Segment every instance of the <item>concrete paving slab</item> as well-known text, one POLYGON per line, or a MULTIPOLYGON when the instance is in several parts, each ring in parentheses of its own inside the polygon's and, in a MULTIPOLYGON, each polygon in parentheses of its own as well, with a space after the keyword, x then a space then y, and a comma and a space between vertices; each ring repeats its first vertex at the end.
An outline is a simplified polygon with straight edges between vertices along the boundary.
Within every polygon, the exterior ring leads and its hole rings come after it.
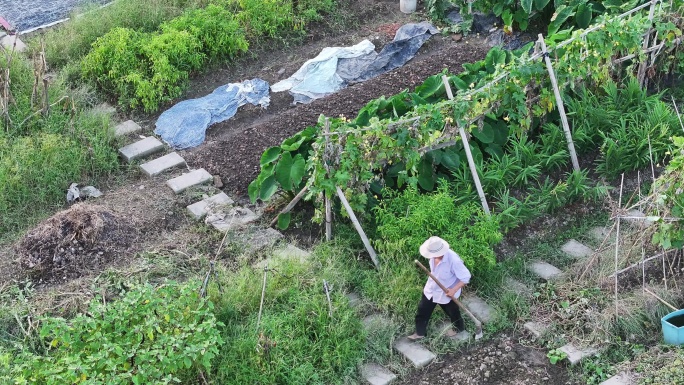
POLYGON ((451 331, 454 331, 453 325, 448 321, 442 321, 437 327, 440 334, 444 335, 445 337, 450 339, 456 342, 466 342, 470 340, 471 334, 467 331, 463 331, 451 336, 446 335, 451 331))
POLYGON ((271 256, 253 265, 257 268, 262 268, 267 265, 270 266, 284 260, 297 260, 302 263, 306 263, 310 254, 310 253, 295 246, 290 244, 284 246, 277 249, 272 252, 271 256))
POLYGON ((119 124, 115 128, 115 136, 118 137, 130 134, 139 132, 142 130, 141 126, 131 120, 129 120, 119 124))
POLYGON ((535 338, 539 338, 547 331, 549 327, 548 325, 537 322, 528 322, 523 325, 525 329, 535 336, 535 338))
POLYGON ((396 375, 395 375, 390 371, 382 366, 374 363, 367 363, 361 366, 361 375, 369 384, 374 385, 385 385, 389 384, 396 379, 396 375))
POLYGON ((206 171, 205 169, 201 168, 182 175, 178 177, 171 179, 166 182, 169 187, 177 194, 191 187, 213 181, 213 176, 206 171))
POLYGON ((562 251, 572 257, 579 259, 586 258, 592 255, 594 252, 591 248, 585 245, 574 239, 570 239, 569 241, 564 244, 561 248, 562 251))
POLYGON ((436 357, 436 355, 421 345, 417 343, 409 341, 407 338, 402 338, 394 343, 394 348, 399 352, 417 368, 421 368, 432 362, 436 357))
POLYGON ((28 47, 18 38, 18 35, 7 35, 0 38, 0 43, 3 47, 9 51, 15 50, 17 52, 22 52, 26 51, 28 47), (13 46, 16 44, 16 47, 13 46))
POLYGON ((371 314, 362 319, 362 325, 366 331, 385 325, 390 322, 380 314, 371 314))
POLYGON ((622 372, 618 374, 599 384, 602 385, 632 385, 636 384, 634 377, 631 373, 622 372))
POLYGON ((185 160, 176 151, 171 153, 163 156, 140 165, 140 167, 144 173, 150 177, 158 175, 162 173, 171 169, 185 165, 185 160))
POLYGON ((575 365, 585 358, 590 357, 598 353, 598 349, 592 348, 578 348, 570 343, 563 346, 558 349, 567 354, 567 358, 571 365, 575 365))
POLYGON ((198 220, 205 216, 212 208, 221 206, 232 205, 234 202, 229 196, 222 192, 192 204, 186 207, 190 215, 194 220, 198 220))
MULTIPOLYGON (((597 226, 599 227, 594 227, 589 231, 588 235, 595 240, 599 242, 603 242, 610 234, 610 230, 612 230, 608 227, 602 226, 597 226)), ((610 238, 607 242, 609 243, 611 242, 610 238)), ((614 239, 614 234, 612 238, 614 239)))
POLYGON ((522 296, 530 296, 533 294, 533 290, 525 284, 510 277, 507 277, 504 282, 506 290, 508 290, 522 296))
POLYGON ((550 264, 542 261, 536 261, 531 263, 528 267, 528 269, 539 277, 547 281, 555 280, 562 276, 562 271, 550 264))
POLYGON ((475 317, 483 323, 490 323, 494 321, 496 317, 496 310, 485 302, 484 300, 474 295, 469 295, 461 298, 461 302, 472 312, 475 317))
POLYGON ((265 249, 272 247, 280 240, 284 238, 283 234, 276 230, 270 227, 268 228, 253 228, 244 232, 239 235, 239 241, 244 245, 243 249, 245 253, 250 253, 259 252, 265 249))
POLYGON ((135 160, 140 159, 165 149, 163 143, 154 137, 148 137, 128 145, 119 149, 119 152, 126 162, 130 162, 135 160))
POLYGON ((357 293, 351 292, 346 294, 347 297, 350 305, 351 307, 355 307, 361 304, 361 298, 357 293))
POLYGON ((250 209, 239 207, 235 207, 225 208, 225 205, 223 209, 217 207, 216 211, 212 210, 209 211, 205 219, 205 223, 209 224, 219 231, 224 232, 237 229, 246 225, 257 219, 257 216, 250 209))

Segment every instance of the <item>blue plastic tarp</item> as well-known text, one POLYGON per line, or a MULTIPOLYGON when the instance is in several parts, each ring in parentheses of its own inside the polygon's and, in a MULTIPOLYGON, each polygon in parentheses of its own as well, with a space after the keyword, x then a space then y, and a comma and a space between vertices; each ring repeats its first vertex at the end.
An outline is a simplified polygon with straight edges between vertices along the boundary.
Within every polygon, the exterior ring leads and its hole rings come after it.
POLYGON ((217 88, 210 94, 201 98, 182 101, 172 107, 161 114, 157 121, 154 133, 158 135, 170 146, 176 149, 185 149, 197 146, 204 142, 207 128, 216 123, 224 121, 235 115, 239 107, 248 103, 266 108, 270 102, 269 85, 266 81, 257 78, 237 83, 231 83, 217 88))

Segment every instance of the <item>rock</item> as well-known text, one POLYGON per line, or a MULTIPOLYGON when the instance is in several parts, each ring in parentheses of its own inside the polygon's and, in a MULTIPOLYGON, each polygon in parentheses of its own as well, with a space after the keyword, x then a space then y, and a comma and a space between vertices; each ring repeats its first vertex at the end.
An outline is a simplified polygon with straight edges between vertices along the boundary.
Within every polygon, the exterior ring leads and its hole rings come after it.
POLYGON ((488 46, 493 47, 497 46, 499 47, 503 46, 504 42, 503 40, 504 38, 504 34, 502 30, 496 30, 488 36, 485 40, 485 42, 488 46))
POLYGON ((473 15, 472 31, 476 33, 486 33, 498 23, 498 19, 493 13, 487 14, 483 14, 476 11, 473 15))
POLYGON ((453 41, 458 42, 462 40, 463 39, 463 35, 459 33, 457 33, 452 35, 451 36, 451 37, 453 41))
POLYGON ((214 175, 214 187, 215 187, 219 189, 223 187, 224 185, 219 175, 214 175))
POLYGON ((456 25, 460 24, 463 22, 463 18, 460 13, 460 9, 455 9, 447 14, 446 19, 450 24, 456 25))

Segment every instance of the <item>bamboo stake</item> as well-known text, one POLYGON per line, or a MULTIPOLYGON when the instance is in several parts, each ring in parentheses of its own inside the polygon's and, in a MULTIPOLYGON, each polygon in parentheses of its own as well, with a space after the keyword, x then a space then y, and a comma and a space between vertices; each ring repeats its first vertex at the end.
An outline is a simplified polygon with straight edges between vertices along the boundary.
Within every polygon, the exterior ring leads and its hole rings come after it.
MULTIPOLYGON (((652 32, 652 21, 654 16, 655 8, 657 0, 653 0, 650 2, 649 17, 649 27, 645 34, 644 39, 642 46, 642 52, 649 48, 650 40, 650 36, 652 32)), ((642 87, 646 86, 645 78, 648 61, 647 57, 646 59, 641 61, 638 69, 637 76, 639 83, 642 87)))
POLYGON ((371 245, 356 216, 350 206, 343 192, 338 185, 336 187, 337 194, 340 199, 352 222, 355 228, 359 234, 365 247, 369 254, 376 268, 380 266, 375 251, 371 245))
MULTIPOLYGON (((642 289, 646 290, 645 289, 646 285, 645 284, 645 262, 644 264, 645 256, 645 255, 644 232, 645 231, 641 231, 641 252, 642 262, 641 260, 642 266, 642 289)), ((638 181, 637 182, 638 189, 639 195, 639 203, 643 202, 642 200, 640 175, 640 171, 638 171, 637 176, 638 181)), ((643 209, 639 209, 642 211, 643 213, 643 209)), ((643 223, 642 221, 642 225, 643 227, 643 223)))
POLYGON ((256 327, 256 332, 258 335, 259 326, 262 314, 264 300, 265 296, 265 292, 267 279, 267 276, 268 268, 266 264, 264 267, 264 274, 263 281, 261 298, 260 305, 256 327))
POLYGON ((664 300, 660 297, 651 291, 647 289, 644 289, 645 291, 657 299, 664 304, 670 308, 674 311, 678 311, 680 309, 678 309, 669 303, 664 300))
MULTIPOLYGON (((618 214, 616 221, 616 226, 617 226, 616 230, 615 253, 615 314, 617 320, 618 314, 618 276, 617 272, 618 268, 619 239, 620 229, 620 217, 618 214)), ((620 192, 618 206, 618 210, 621 210, 622 198, 624 182, 624 174, 623 172, 621 180, 620 192)))
POLYGON ((550 58, 547 51, 547 47, 542 34, 539 34, 539 42, 542 48, 544 58, 553 88, 558 110, 561 118, 562 126, 566 136, 567 144, 574 170, 580 172, 580 168, 573 141, 560 91, 550 58))
MULTIPOLYGON (((324 191, 325 213, 325 223, 326 241, 330 241, 332 237, 332 215, 331 200, 328 193, 324 191)), ((325 145, 323 153, 323 163, 326 169, 326 174, 329 178, 329 171, 328 158, 329 146, 330 142, 329 140, 330 122, 327 117, 324 128, 325 141, 325 145)))
POLYGON ((326 280, 323 280, 323 284, 329 307, 329 317, 332 317, 333 311, 330 296, 330 291, 329 286, 326 280))
MULTIPOLYGON (((486 199, 479 177, 470 148, 467 136, 462 126, 459 125, 458 128, 461 139, 463 143, 470 170, 475 183, 478 194, 480 198, 483 209, 488 216, 492 215, 486 199)), ((443 74, 442 78, 448 97, 451 101, 453 99, 453 95, 447 76, 443 74)))
POLYGON ((677 114, 682 130, 684 131, 684 124, 682 121, 682 119, 677 106, 676 103, 676 102, 673 96, 671 96, 674 108, 677 114))
POLYGON ((621 274, 626 272, 640 265, 642 265, 655 259, 660 258, 665 254, 670 252, 671 251, 666 251, 647 258, 642 261, 633 264, 625 268, 624 268, 609 276, 606 278, 614 278, 615 274, 621 274))
POLYGON ((272 220, 269 226, 271 227, 274 226, 277 221, 279 216, 288 212, 298 203, 308 190, 309 189, 309 185, 307 184, 293 199, 276 217, 272 220))

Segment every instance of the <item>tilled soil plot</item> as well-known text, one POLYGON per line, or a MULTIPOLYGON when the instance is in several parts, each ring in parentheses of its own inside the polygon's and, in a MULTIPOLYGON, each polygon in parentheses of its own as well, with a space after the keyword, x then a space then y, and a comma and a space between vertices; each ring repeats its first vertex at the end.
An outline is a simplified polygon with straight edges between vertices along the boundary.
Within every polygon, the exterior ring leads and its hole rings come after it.
POLYGON ((538 385, 546 384, 553 385, 574 385, 579 383, 569 377, 567 370, 561 364, 551 365, 544 352, 521 344, 515 341, 512 336, 501 335, 483 344, 476 344, 462 351, 441 356, 434 362, 423 370, 416 371, 401 380, 397 385, 538 385))
MULTIPOLYGON (((444 69, 455 72, 462 71, 462 64, 480 60, 485 56, 489 48, 481 39, 474 37, 457 42, 447 36, 435 35, 429 40, 416 57, 404 66, 362 83, 356 84, 324 98, 316 100, 309 104, 292 106, 292 97, 286 93, 271 93, 271 105, 266 111, 250 106, 240 111, 235 118, 215 125, 209 130, 207 141, 199 147, 183 152, 183 156, 191 166, 196 168, 203 167, 212 174, 220 176, 225 186, 225 190, 238 198, 246 197, 247 185, 258 175, 260 157, 264 150, 272 146, 279 145, 284 139, 309 126, 316 123, 320 115, 355 117, 359 110, 371 100, 381 96, 390 96, 406 89, 412 89, 423 82, 427 77, 438 73, 444 69)), ((292 68, 287 74, 293 73, 296 68, 292 68)), ((380 30, 388 26, 378 26, 380 30)))

